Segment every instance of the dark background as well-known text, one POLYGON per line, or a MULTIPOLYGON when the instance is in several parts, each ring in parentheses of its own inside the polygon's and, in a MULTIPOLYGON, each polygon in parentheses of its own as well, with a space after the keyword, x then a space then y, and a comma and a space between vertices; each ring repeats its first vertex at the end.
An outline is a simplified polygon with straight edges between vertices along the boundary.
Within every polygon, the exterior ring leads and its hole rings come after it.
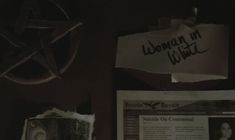
POLYGON ((95 133, 97 140, 116 140, 116 105, 115 100, 116 94, 115 89, 126 89, 165 90, 207 90, 234 89, 234 56, 234 35, 233 18, 234 8, 231 3, 217 0, 209 1, 199 1, 196 3, 189 0, 149 0, 145 1, 129 0, 61 0, 63 7, 72 15, 74 20, 77 19, 81 20, 84 24, 83 34, 81 38, 80 46, 77 58, 70 68, 62 75, 62 80, 54 80, 48 83, 34 86, 26 86, 13 83, 4 79, 0 79, 0 139, 5 140, 19 140, 21 135, 24 121, 25 118, 40 113, 49 107, 54 106, 71 106, 76 105, 81 113, 96 113, 95 133), (230 28, 230 41, 229 72, 229 80, 208 81, 192 84, 174 84, 170 83, 169 75, 154 75, 142 72, 119 69, 114 69, 116 52, 117 36, 123 34, 141 31, 147 31, 149 26, 156 24, 158 17, 179 17, 184 18, 192 15, 191 10, 194 4, 199 7, 199 21, 203 22, 228 24, 230 28))

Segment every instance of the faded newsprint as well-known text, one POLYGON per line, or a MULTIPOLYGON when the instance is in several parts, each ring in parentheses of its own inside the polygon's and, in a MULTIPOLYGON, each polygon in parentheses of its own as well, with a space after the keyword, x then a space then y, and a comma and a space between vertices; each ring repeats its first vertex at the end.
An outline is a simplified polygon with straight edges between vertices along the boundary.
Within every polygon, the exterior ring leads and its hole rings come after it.
POLYGON ((65 111, 63 111, 55 108, 47 111, 42 114, 40 114, 35 117, 30 118, 25 120, 25 123, 21 140, 92 140, 93 124, 94 126, 95 116, 93 115, 82 115, 75 112, 65 111))
POLYGON ((117 91, 117 134, 118 140, 235 140, 235 91, 117 91))

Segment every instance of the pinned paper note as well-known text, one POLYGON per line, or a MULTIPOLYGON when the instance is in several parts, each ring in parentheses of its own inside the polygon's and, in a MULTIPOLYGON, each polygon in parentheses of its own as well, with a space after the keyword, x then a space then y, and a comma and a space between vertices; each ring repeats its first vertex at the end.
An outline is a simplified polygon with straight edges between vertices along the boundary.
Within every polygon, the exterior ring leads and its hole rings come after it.
POLYGON ((31 118, 25 120, 25 123, 21 140, 74 140, 92 140, 92 135, 94 126, 95 116, 93 115, 82 115, 75 112, 65 111, 63 111, 55 108, 51 110, 50 110, 31 118))
POLYGON ((132 69, 136 69, 153 73, 172 74, 172 82, 194 82, 206 80, 226 79, 228 75, 228 56, 229 38, 229 34, 228 30, 225 25, 205 24, 201 24, 193 26, 189 26, 185 24, 181 21, 173 21, 170 29, 135 34, 124 36, 118 38, 118 47, 117 54, 116 67, 119 67, 132 69))

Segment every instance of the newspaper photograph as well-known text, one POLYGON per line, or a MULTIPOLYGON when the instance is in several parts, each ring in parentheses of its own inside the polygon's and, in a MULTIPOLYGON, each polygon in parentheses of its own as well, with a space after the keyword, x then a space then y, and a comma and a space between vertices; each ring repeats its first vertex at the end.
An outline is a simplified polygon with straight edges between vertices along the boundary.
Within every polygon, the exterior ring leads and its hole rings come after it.
POLYGON ((235 91, 228 91, 117 91, 117 140, 235 140, 235 91))

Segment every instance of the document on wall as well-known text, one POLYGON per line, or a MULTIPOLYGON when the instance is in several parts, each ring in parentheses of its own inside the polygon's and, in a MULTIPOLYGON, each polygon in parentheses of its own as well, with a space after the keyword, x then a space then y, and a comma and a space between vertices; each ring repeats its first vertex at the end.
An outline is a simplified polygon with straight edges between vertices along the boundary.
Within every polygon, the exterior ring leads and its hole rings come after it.
POLYGON ((94 127, 95 116, 93 115, 84 115, 76 113, 77 112, 63 111, 55 108, 51 110, 50 110, 31 118, 25 120, 25 123, 21 140, 92 140, 92 135, 94 127))
POLYGON ((228 75, 228 59, 229 37, 229 31, 226 25, 208 24, 201 24, 190 26, 181 21, 172 20, 171 27, 168 29, 132 34, 124 36, 120 36, 118 39, 118 43, 116 65, 117 68, 121 68, 134 69, 151 73, 166 74, 171 74, 172 82, 196 82, 208 80, 226 79, 228 75))
POLYGON ((218 140, 222 139, 231 140, 235 139, 235 91, 117 91, 117 140, 218 140))

